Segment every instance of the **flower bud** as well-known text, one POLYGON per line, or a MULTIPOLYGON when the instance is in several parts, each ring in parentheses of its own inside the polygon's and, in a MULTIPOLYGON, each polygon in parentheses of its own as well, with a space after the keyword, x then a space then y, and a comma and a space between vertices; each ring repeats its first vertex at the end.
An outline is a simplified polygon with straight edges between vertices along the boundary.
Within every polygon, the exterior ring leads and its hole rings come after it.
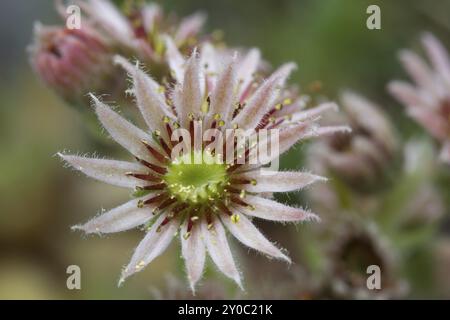
POLYGON ((349 92, 345 92, 341 99, 343 114, 334 114, 332 118, 327 118, 323 121, 334 125, 347 124, 352 128, 352 133, 341 133, 330 136, 312 146, 312 170, 329 171, 349 184, 357 186, 359 190, 369 188, 380 184, 387 168, 391 166, 397 152, 397 137, 389 120, 379 107, 359 95, 349 92))
POLYGON ((374 224, 363 225, 363 223, 349 222, 342 223, 330 248, 329 277, 328 286, 332 297, 352 299, 366 299, 370 298, 383 299, 398 298, 407 294, 407 287, 406 283, 398 278, 397 274, 397 261, 393 251, 383 236, 379 233, 374 224), (378 282, 374 277, 372 282, 367 279, 371 276, 380 278, 378 282), (369 281, 371 286, 375 286, 369 289, 369 281), (379 271, 369 271, 377 269, 379 271))
POLYGON ((111 83, 113 72, 115 71, 111 61, 111 56, 108 45, 92 30, 87 28, 77 29, 68 29, 63 27, 49 26, 43 26, 40 24, 36 24, 34 30, 34 40, 29 49, 31 65, 40 78, 51 88, 68 101, 72 103, 80 102, 90 90, 101 94, 103 88, 107 88, 111 83))

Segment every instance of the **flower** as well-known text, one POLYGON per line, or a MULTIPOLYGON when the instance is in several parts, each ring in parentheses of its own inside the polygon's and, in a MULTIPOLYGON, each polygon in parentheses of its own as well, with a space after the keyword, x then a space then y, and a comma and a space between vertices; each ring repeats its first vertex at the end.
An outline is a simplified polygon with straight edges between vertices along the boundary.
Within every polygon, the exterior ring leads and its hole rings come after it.
POLYGON ((333 242, 329 244, 328 280, 324 282, 322 290, 325 292, 328 291, 331 298, 349 299, 388 299, 399 298, 406 295, 408 290, 408 284, 403 280, 398 278, 398 261, 393 248, 386 238, 372 221, 351 220, 343 219, 336 229, 333 242), (375 274, 374 272, 375 268, 379 268, 380 288, 373 290, 368 287, 368 277, 375 274))
POLYGON ((169 17, 165 17, 163 11, 160 6, 155 3, 151 3, 139 5, 129 5, 124 14, 112 3, 108 0, 77 0, 74 3, 80 6, 87 17, 89 24, 99 27, 103 34, 111 39, 120 47, 127 48, 140 58, 150 63, 164 63, 165 51, 163 36, 168 34, 173 38, 176 45, 182 52, 187 52, 197 43, 198 35, 202 28, 206 18, 203 13, 195 13, 182 19, 177 25, 169 17))
POLYGON ((350 134, 337 134, 316 142, 311 146, 310 163, 312 168, 323 174, 333 173, 346 182, 355 186, 359 189, 379 184, 394 160, 398 147, 397 136, 389 119, 376 104, 353 92, 347 91, 341 95, 340 101, 344 112, 339 114, 333 114, 325 120, 326 123, 333 124, 348 123, 352 130, 350 134))
POLYGON ((45 83, 67 100, 75 102, 81 99, 90 90, 94 90, 101 93, 106 87, 110 88, 113 81, 112 54, 111 49, 101 36, 92 29, 85 27, 81 29, 69 29, 57 26, 44 26, 37 22, 34 29, 34 43, 29 47, 30 59, 31 64, 36 73, 45 83))
POLYGON ((401 81, 393 81, 389 83, 388 88, 391 94, 407 107, 407 113, 420 124, 434 137, 443 144, 440 154, 440 159, 446 163, 450 163, 450 62, 447 51, 439 41, 430 33, 426 33, 422 37, 423 44, 432 65, 428 66, 418 55, 409 50, 404 50, 400 52, 400 59, 404 67, 415 83, 414 85, 401 81))
MULTIPOLYGON (((281 66, 267 79, 260 83, 252 77, 259 64, 259 50, 250 50, 241 60, 234 56, 223 57, 211 47, 203 47, 200 56, 195 49, 187 61, 177 49, 169 45, 168 55, 176 80, 173 88, 165 87, 156 82, 136 65, 129 63, 125 58, 118 56, 114 60, 129 73, 133 84, 130 89, 149 129, 148 133, 137 128, 91 94, 98 118, 112 138, 137 158, 136 163, 59 154, 67 163, 91 177, 114 185, 137 189, 136 198, 91 220, 85 224, 73 227, 89 233, 109 233, 122 231, 144 225, 148 231, 136 249, 129 264, 124 268, 119 284, 132 274, 141 270, 163 252, 175 236, 179 234, 188 277, 192 291, 201 277, 207 251, 221 272, 233 280, 242 288, 241 277, 229 247, 224 227, 242 243, 269 256, 291 262, 287 255, 263 236, 250 220, 254 217, 270 220, 287 222, 317 220, 317 216, 304 209, 287 206, 265 197, 267 193, 292 191, 326 179, 306 172, 261 172, 259 168, 287 150, 300 140, 348 129, 344 127, 318 127, 316 123, 318 114, 329 108, 327 104, 308 110, 299 110, 288 117, 282 105, 297 102, 286 100, 283 87, 295 64, 289 63, 281 66), (232 163, 217 160, 208 147, 201 144, 190 151, 174 157, 173 152, 178 145, 174 146, 173 135, 178 129, 183 129, 196 137, 194 128, 197 124, 204 128, 216 128, 220 133, 231 128, 252 129, 279 128, 279 152, 256 164, 238 164, 238 152, 232 154, 232 163), (202 160, 198 163, 186 163, 186 159, 198 157, 202 160)), ((227 140, 215 150, 223 150, 235 144, 227 140)), ((245 147, 245 156, 253 146, 245 147)))

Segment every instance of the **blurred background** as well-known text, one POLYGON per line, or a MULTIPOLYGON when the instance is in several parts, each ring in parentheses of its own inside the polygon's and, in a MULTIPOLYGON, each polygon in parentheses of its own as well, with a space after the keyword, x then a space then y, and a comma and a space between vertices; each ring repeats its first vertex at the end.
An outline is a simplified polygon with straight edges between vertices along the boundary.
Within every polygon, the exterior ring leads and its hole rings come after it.
MULTIPOLYGON (((100 143, 93 138, 82 116, 39 81, 30 67, 26 50, 32 39, 33 23, 62 24, 51 1, 3 0, 0 6, 0 146, 0 299, 150 299, 160 297, 188 297, 178 244, 173 243, 168 251, 151 264, 146 270, 129 279, 123 287, 117 289, 117 282, 122 266, 127 262, 143 233, 139 230, 104 236, 86 236, 70 230, 70 226, 86 221, 102 208, 112 208, 130 198, 129 192, 87 178, 64 167, 54 154, 62 150, 122 157, 125 153, 109 141, 100 143), (78 265, 81 269, 81 290, 68 290, 66 286, 68 265, 78 265)), ((423 138, 430 154, 435 148, 433 140, 417 125, 405 115, 404 110, 386 91, 386 85, 390 79, 407 78, 397 58, 398 49, 411 48, 422 54, 419 38, 422 31, 433 32, 450 49, 450 1, 422 1, 256 0, 200 0, 194 1, 168 0, 159 2, 165 10, 183 16, 199 10, 208 14, 206 33, 221 29, 229 46, 259 47, 266 59, 275 67, 286 61, 295 61, 300 66, 290 82, 298 83, 302 91, 335 99, 343 89, 355 90, 380 105, 390 118, 402 143, 414 137, 423 138), (381 7, 381 30, 367 30, 366 25, 366 9, 372 3, 381 7)), ((233 242, 248 289, 246 293, 237 292, 232 283, 221 276, 212 268, 208 268, 203 284, 206 298, 328 298, 334 295, 317 293, 330 271, 323 272, 321 261, 329 256, 328 250, 316 255, 312 239, 321 238, 323 232, 307 224, 284 226, 259 224, 268 235, 290 251, 295 265, 290 267, 279 262, 267 260, 233 242)), ((450 267, 449 213, 450 203, 450 168, 432 165, 433 174, 427 175, 427 183, 432 183, 443 203, 442 216, 430 234, 411 247, 393 277, 402 281, 402 297, 433 298, 450 298, 450 281, 446 275, 450 267)), ((283 168, 308 168, 305 153, 307 146, 301 146, 282 159, 283 168)), ((315 207, 305 191, 279 198, 287 203, 315 207)), ((396 196, 387 200, 396 203, 396 196)))

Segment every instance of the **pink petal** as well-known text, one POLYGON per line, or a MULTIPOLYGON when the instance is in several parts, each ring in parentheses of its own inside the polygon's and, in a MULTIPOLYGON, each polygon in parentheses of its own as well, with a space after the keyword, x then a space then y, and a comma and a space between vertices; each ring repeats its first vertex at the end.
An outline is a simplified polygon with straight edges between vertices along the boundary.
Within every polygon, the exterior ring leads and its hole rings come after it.
POLYGON ((163 213, 154 223, 144 238, 139 244, 135 250, 130 262, 123 271, 119 283, 119 287, 125 279, 135 273, 140 271, 163 252, 164 252, 171 242, 179 225, 179 221, 177 219, 173 219, 168 223, 166 225, 162 226, 160 231, 157 229, 166 217, 163 213))
POLYGON ((433 88, 434 88, 434 83, 432 71, 430 69, 423 60, 423 59, 413 52, 408 50, 403 50, 400 54, 400 59, 404 66, 406 70, 414 80, 418 86, 430 91, 431 92, 435 92, 433 88))
POLYGON ((258 196, 246 195, 244 201, 254 207, 249 207, 239 206, 238 210, 247 215, 257 217, 263 219, 275 221, 312 221, 310 220, 318 221, 319 219, 316 215, 304 209, 300 208, 296 208, 284 205, 273 200, 268 199, 264 198, 258 196))
POLYGON ((88 17, 92 19, 112 38, 121 43, 131 47, 134 47, 133 39, 135 39, 133 31, 128 21, 123 14, 119 11, 115 5, 108 0, 99 0, 79 1, 74 2, 90 16, 88 17))
POLYGON ((439 73, 446 82, 449 87, 450 85, 450 61, 448 53, 444 47, 439 41, 439 40, 430 33, 425 33, 422 38, 422 41, 430 59, 433 64, 435 71, 439 73))
POLYGON ((180 237, 182 246, 182 255, 185 261, 187 275, 190 285, 192 292, 195 293, 195 285, 200 279, 202 275, 205 261, 205 246, 202 237, 202 233, 199 225, 196 225, 192 228, 190 236, 186 239, 185 239, 184 235, 187 231, 187 222, 183 227, 183 232, 180 237))
POLYGON ((262 234, 244 215, 240 215, 239 222, 232 222, 229 216, 224 216, 224 215, 220 217, 222 221, 229 231, 241 242, 245 245, 256 250, 273 257, 287 261, 289 263, 291 262, 290 258, 283 254, 280 249, 279 249, 268 240, 262 234))
POLYGON ((296 65, 292 63, 287 63, 274 72, 257 90, 251 97, 245 107, 241 110, 233 121, 239 128, 246 129, 252 129, 256 127, 263 117, 273 105, 276 98, 279 93, 279 87, 282 87, 292 71, 296 68, 296 65))
POLYGON ((407 83, 403 81, 391 81, 388 85, 388 90, 398 101, 406 106, 426 106, 426 104, 419 94, 418 89, 407 83))
POLYGON ((306 133, 302 138, 303 139, 315 138, 324 136, 328 136, 333 135, 337 133, 349 133, 353 130, 348 126, 326 126, 322 127, 316 128, 306 133))
POLYGON ((265 170, 264 171, 256 170, 237 175, 236 178, 241 179, 255 180, 257 184, 246 184, 241 186, 246 190, 252 192, 286 192, 301 189, 317 181, 326 181, 326 178, 305 172, 281 172, 265 170))
POLYGON ((319 105, 313 108, 311 108, 306 110, 302 110, 292 114, 291 120, 292 122, 303 121, 310 119, 312 119, 319 116, 323 113, 329 111, 329 110, 338 111, 338 106, 336 103, 332 102, 327 102, 319 105))
POLYGON ((146 160, 152 160, 149 152, 142 142, 142 139, 146 141, 157 149, 159 148, 154 145, 150 136, 140 129, 133 125, 118 114, 105 104, 98 100, 94 95, 90 94, 92 100, 95 105, 95 110, 99 119, 105 128, 109 133, 113 139, 132 154, 139 158, 146 160))
POLYGON ((95 233, 112 233, 119 232, 131 229, 144 224, 152 217, 152 208, 147 206, 144 208, 138 208, 138 202, 141 200, 146 200, 149 196, 146 197, 134 199, 122 205, 104 213, 96 217, 82 225, 77 225, 72 227, 73 230, 82 230, 88 234, 95 233))
POLYGON ((184 74, 184 70, 185 60, 182 55, 173 41, 169 36, 165 36, 164 38, 166 46, 166 58, 170 67, 172 74, 177 82, 181 84, 183 83, 184 74))
POLYGON ((187 129, 189 125, 189 114, 197 115, 200 114, 202 99, 203 98, 201 90, 200 79, 199 60, 197 56, 197 52, 195 49, 187 62, 184 77, 183 83, 178 103, 175 106, 180 119, 181 125, 187 129))
POLYGON ((415 107, 407 109, 407 113, 418 122, 436 138, 440 140, 444 140, 447 139, 449 130, 449 124, 438 114, 437 114, 432 110, 415 107))
POLYGON ((124 187, 132 188, 136 186, 143 186, 144 181, 125 175, 129 172, 145 172, 146 168, 139 164, 135 163, 120 161, 92 158, 70 155, 65 155, 61 153, 58 153, 59 156, 73 167, 90 177, 113 185, 124 187))
POLYGON ((204 240, 210 256, 221 272, 225 274, 228 277, 234 280, 243 291, 243 289, 239 272, 236 267, 228 242, 226 236, 225 231, 219 219, 215 218, 212 223, 213 223, 213 228, 209 231, 206 223, 201 224, 203 238, 204 240))
POLYGON ((246 55, 241 61, 237 70, 237 78, 240 83, 239 88, 239 92, 238 96, 241 96, 242 92, 246 90, 253 80, 255 74, 261 61, 261 54, 258 48, 251 48, 246 55))
POLYGON ((228 123, 231 119, 233 109, 234 95, 235 90, 236 86, 236 73, 235 69, 236 65, 236 60, 234 57, 233 59, 224 70, 220 75, 211 98, 211 101, 209 115, 211 119, 214 115, 219 114, 222 120, 228 123))
POLYGON ((124 58, 120 56, 115 56, 114 61, 117 64, 123 67, 129 74, 133 80, 133 92, 136 98, 139 109, 150 130, 155 133, 156 129, 165 134, 164 122, 163 121, 164 117, 174 117, 168 105, 166 104, 164 95, 162 92, 158 92, 161 86, 138 67, 131 64, 124 58))
POLYGON ((200 32, 206 20, 206 15, 202 13, 195 13, 186 17, 182 20, 174 37, 177 44, 180 44, 186 41, 190 37, 194 36, 200 32))
POLYGON ((146 5, 145 5, 142 10, 142 16, 144 29, 149 33, 153 31, 157 19, 161 18, 162 14, 162 12, 161 8, 158 4, 154 3, 150 3, 146 5))

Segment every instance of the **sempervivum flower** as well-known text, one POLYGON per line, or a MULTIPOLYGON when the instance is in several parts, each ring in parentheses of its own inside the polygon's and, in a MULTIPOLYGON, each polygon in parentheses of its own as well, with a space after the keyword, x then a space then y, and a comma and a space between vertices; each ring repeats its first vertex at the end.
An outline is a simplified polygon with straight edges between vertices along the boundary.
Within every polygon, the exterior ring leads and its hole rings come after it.
POLYGON ((343 93, 340 100, 344 112, 325 119, 327 123, 337 124, 342 123, 348 123, 352 129, 351 134, 337 134, 317 142, 312 147, 310 161, 313 168, 321 173, 331 172, 351 184, 357 185, 358 189, 363 185, 369 187, 380 181, 387 168, 392 165, 397 149, 397 138, 393 127, 388 118, 376 104, 355 93, 348 91, 343 93))
MULTIPOLYGON (((178 53, 171 51, 171 60, 177 80, 172 90, 161 86, 139 68, 120 56, 115 61, 129 72, 133 85, 130 90, 135 96, 137 105, 148 127, 148 132, 139 129, 124 119, 92 94, 92 98, 99 120, 114 139, 136 157, 137 163, 83 157, 59 154, 62 158, 75 168, 96 179, 115 185, 137 189, 140 196, 75 228, 83 230, 87 233, 111 233, 146 225, 148 231, 136 249, 129 264, 123 270, 120 282, 136 272, 140 271, 164 251, 175 236, 179 234, 188 277, 192 290, 202 274, 206 250, 220 270, 241 287, 241 277, 234 261, 226 236, 225 227, 242 243, 269 256, 291 262, 286 254, 265 238, 250 221, 252 217, 278 221, 303 221, 316 219, 315 215, 303 209, 287 206, 263 197, 265 193, 290 191, 302 188, 324 178, 304 172, 273 172, 269 175, 262 174, 258 167, 272 161, 278 154, 265 158, 257 164, 239 163, 237 158, 247 158, 249 151, 255 145, 248 145, 243 153, 231 152, 232 161, 224 163, 202 141, 192 140, 193 150, 178 154, 173 152, 180 144, 190 146, 188 139, 197 136, 196 127, 205 129, 214 128, 221 132, 231 128, 250 129, 279 128, 279 154, 285 152, 299 140, 332 132, 343 128, 317 128, 314 123, 315 115, 326 108, 322 106, 306 112, 298 112, 289 118, 303 120, 289 121, 281 114, 280 93, 286 80, 295 65, 290 63, 282 66, 262 83, 256 83, 252 76, 258 65, 259 56, 254 49, 241 59, 229 57, 224 66, 220 64, 213 52, 205 50, 199 56, 195 50, 187 61, 178 53), (190 135, 181 139, 172 138, 181 128, 190 135), (185 160, 193 158, 201 160, 191 163, 185 160)), ((215 150, 227 150, 236 144, 226 138, 215 150)))
POLYGON ((415 83, 414 85, 401 81, 392 81, 388 87, 391 93, 402 103, 408 107, 408 114, 424 127, 429 133, 442 143, 442 149, 439 157, 445 162, 450 163, 450 60, 447 51, 439 41, 432 35, 428 33, 422 37, 423 45, 432 64, 430 68, 417 54, 409 50, 405 50, 400 53, 400 58, 405 68, 415 83))
POLYGON ((375 224, 369 222, 365 224, 361 221, 341 222, 336 231, 333 242, 329 248, 330 252, 329 254, 328 271, 329 278, 324 285, 329 291, 330 297, 334 298, 357 299, 386 299, 399 298, 403 296, 407 293, 407 284, 397 276, 398 262, 392 248, 387 240, 378 230, 375 224), (380 268, 380 288, 375 290, 370 290, 367 286, 367 280, 369 275, 367 272, 369 266, 375 266, 380 268))
POLYGON ((136 6, 134 5, 128 7, 125 12, 121 12, 113 3, 108 0, 77 0, 74 3, 80 6, 87 17, 89 23, 97 27, 107 36, 120 46, 130 49, 140 58, 153 63, 161 63, 164 59, 164 46, 163 35, 170 35, 173 39, 178 48, 185 52, 192 48, 198 40, 198 35, 202 28, 205 21, 205 15, 201 13, 195 13, 182 19, 179 23, 174 23, 173 19, 165 16, 160 6, 155 3, 144 4, 136 6))
POLYGON ((37 22, 34 29, 34 42, 29 48, 31 66, 44 82, 47 85, 67 100, 75 102, 85 95, 90 90, 94 90, 98 92, 103 92, 105 87, 113 83, 112 54, 108 45, 95 31, 87 27, 80 29, 69 29, 57 26, 43 26, 37 22))

